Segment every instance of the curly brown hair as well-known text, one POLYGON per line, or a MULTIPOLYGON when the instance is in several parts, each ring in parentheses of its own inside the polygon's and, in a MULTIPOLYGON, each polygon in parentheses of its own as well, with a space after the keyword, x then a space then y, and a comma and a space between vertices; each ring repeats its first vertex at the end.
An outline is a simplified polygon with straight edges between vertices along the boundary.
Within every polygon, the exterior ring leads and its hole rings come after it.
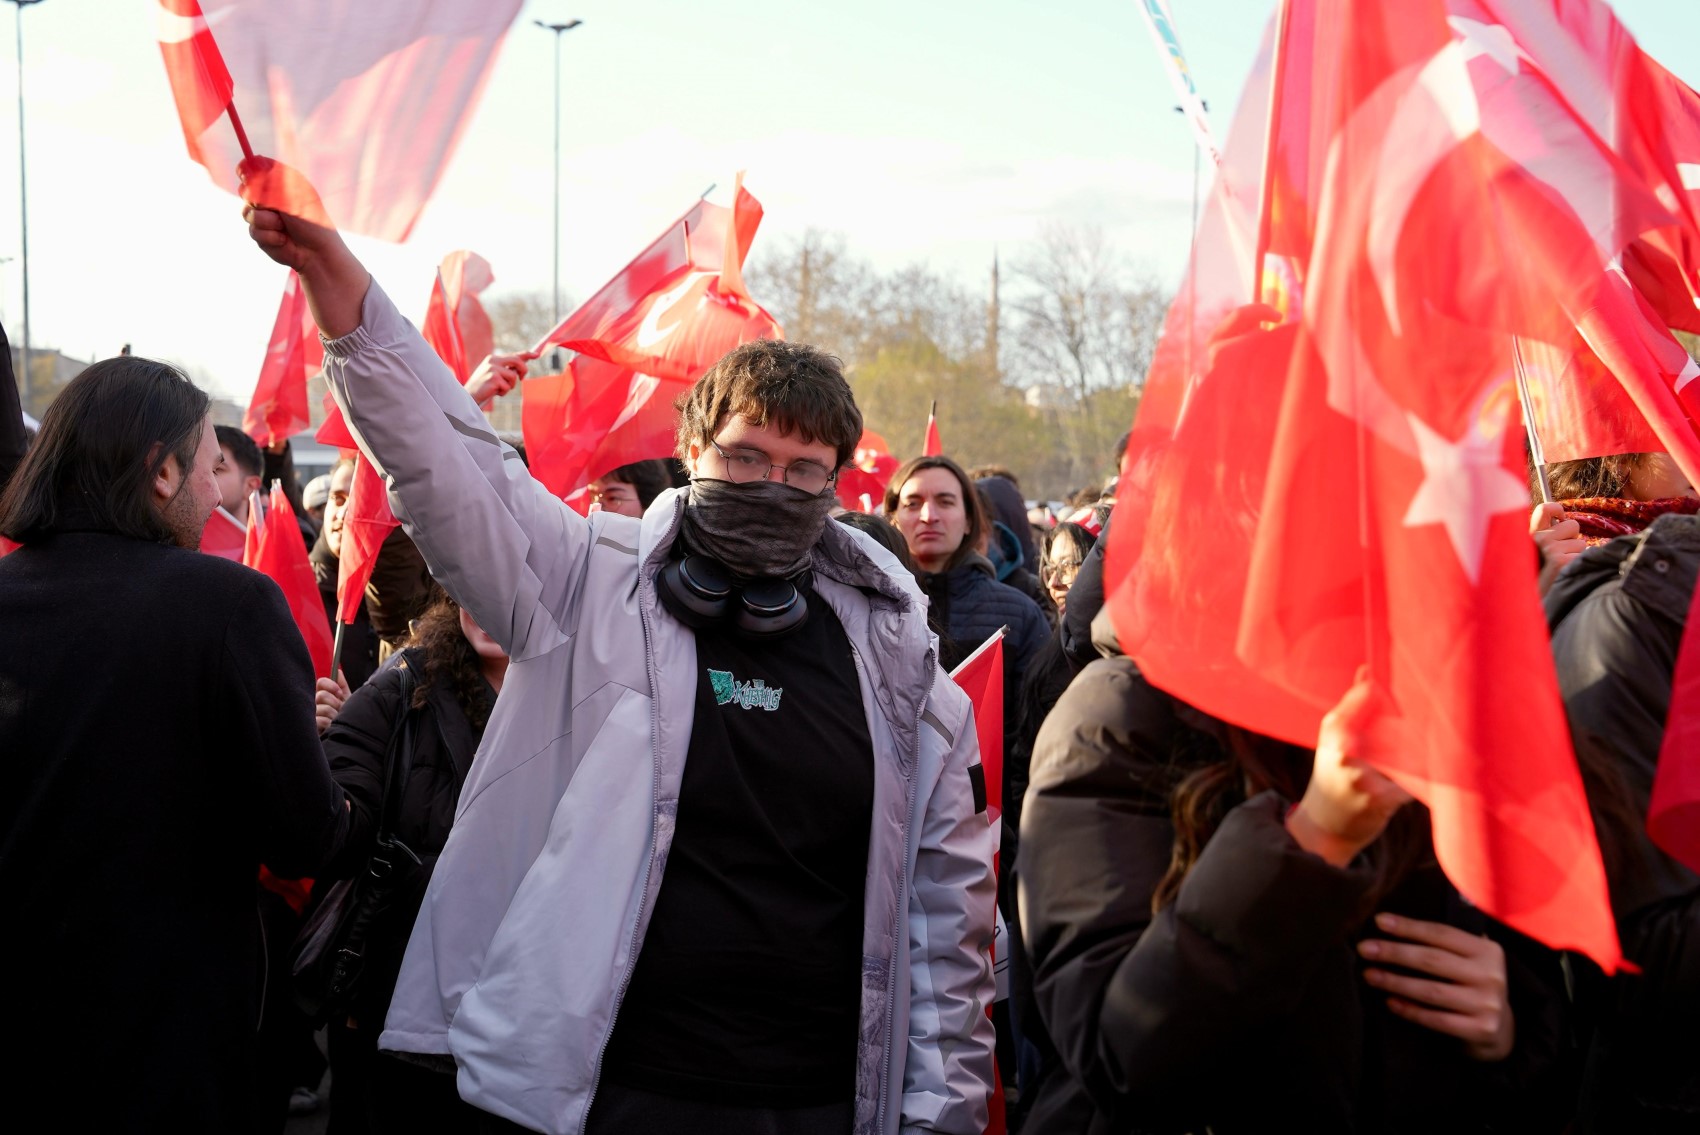
MULTIPOLYGON (((1630 479, 1650 455, 1641 453, 1597 457, 1553 463, 1547 466, 1547 478, 1554 500, 1572 500, 1597 497, 1610 498, 1627 498, 1630 479)), ((1532 477, 1532 486, 1538 495, 1538 481, 1532 477)))
POLYGON ((675 404, 678 411, 677 457, 686 458, 692 441, 706 445, 733 414, 740 414, 755 428, 773 427, 782 433, 796 433, 807 443, 823 443, 835 447, 839 466, 849 461, 862 435, 863 419, 837 357, 807 344, 776 340, 755 340, 733 349, 702 376, 675 404))
POLYGON ((412 706, 419 709, 426 705, 432 689, 440 682, 449 688, 476 734, 481 733, 489 719, 494 703, 477 654, 460 627, 460 605, 439 587, 435 587, 425 612, 415 621, 409 645, 424 655, 424 671, 413 695, 412 706))

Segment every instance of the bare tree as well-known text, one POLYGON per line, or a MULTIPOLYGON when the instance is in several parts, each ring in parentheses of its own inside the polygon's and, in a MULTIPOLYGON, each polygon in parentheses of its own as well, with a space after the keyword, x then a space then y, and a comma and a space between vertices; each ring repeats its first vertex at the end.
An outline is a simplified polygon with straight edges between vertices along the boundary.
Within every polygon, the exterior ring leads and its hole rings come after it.
MULTIPOLYGON (((508 352, 529 349, 555 327, 550 292, 540 289, 506 294, 485 301, 485 307, 491 321, 495 351, 508 352)), ((571 310, 571 301, 566 301, 563 313, 571 310)), ((538 373, 537 364, 533 364, 533 373, 538 373)))
POLYGON ((1123 320, 1122 279, 1125 273, 1121 261, 1096 226, 1075 226, 1057 223, 1043 228, 1037 247, 1015 264, 1014 275, 1021 288, 1012 305, 1017 317, 1017 354, 1030 379, 1066 388, 1076 402, 1083 402, 1094 388, 1119 384, 1122 375, 1115 327, 1123 320))

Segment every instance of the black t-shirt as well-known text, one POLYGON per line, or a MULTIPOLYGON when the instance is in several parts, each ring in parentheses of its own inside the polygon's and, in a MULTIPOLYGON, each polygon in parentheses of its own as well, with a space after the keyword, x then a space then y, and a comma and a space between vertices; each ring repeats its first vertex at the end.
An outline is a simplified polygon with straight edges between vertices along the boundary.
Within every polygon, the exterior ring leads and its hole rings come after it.
POLYGON ((697 631, 698 679, 694 724, 682 781, 675 833, 653 915, 604 1058, 603 1076, 616 1083, 689 1099, 774 1107, 822 1105, 853 1098, 860 1009, 863 900, 874 783, 872 746, 850 643, 840 621, 823 600, 805 590, 811 611, 805 626, 777 642, 748 641, 727 627, 697 631))

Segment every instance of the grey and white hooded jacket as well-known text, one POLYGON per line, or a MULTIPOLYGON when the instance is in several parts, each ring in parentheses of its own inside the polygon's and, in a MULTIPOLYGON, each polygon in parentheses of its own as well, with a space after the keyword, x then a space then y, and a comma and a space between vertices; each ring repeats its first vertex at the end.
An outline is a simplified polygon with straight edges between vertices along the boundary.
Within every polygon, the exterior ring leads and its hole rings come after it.
MULTIPOLYGON (((441 583, 509 653, 512 662, 414 929, 380 1043, 384 1049, 454 1058, 461 1097, 483 1109, 542 1132, 581 1133, 597 1086, 602 1055, 643 940, 670 849, 697 687, 695 636, 660 606, 653 583, 679 528, 684 494, 663 494, 640 520, 604 513, 581 518, 536 482, 430 348, 374 282, 365 297, 360 328, 326 345, 329 385, 364 453, 386 477, 392 507, 441 583)), ((976 808, 970 770, 979 759, 968 699, 939 669, 919 590, 888 552, 860 533, 829 522, 811 556, 817 594, 839 615, 853 648, 877 769, 865 893, 862 996, 854 1130, 859 1135, 922 1131, 982 1135, 993 1071, 991 1026, 994 829, 976 808)))

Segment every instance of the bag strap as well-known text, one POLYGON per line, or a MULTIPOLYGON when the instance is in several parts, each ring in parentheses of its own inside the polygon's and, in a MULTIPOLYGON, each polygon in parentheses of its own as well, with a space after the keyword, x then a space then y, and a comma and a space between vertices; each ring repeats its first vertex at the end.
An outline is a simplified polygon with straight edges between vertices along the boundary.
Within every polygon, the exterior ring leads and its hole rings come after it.
POLYGON ((400 712, 393 725, 385 756, 385 769, 379 821, 375 841, 380 849, 393 842, 395 825, 400 808, 400 801, 410 769, 413 744, 414 722, 417 715, 412 702, 417 683, 411 660, 404 655, 396 667, 400 676, 400 712))

